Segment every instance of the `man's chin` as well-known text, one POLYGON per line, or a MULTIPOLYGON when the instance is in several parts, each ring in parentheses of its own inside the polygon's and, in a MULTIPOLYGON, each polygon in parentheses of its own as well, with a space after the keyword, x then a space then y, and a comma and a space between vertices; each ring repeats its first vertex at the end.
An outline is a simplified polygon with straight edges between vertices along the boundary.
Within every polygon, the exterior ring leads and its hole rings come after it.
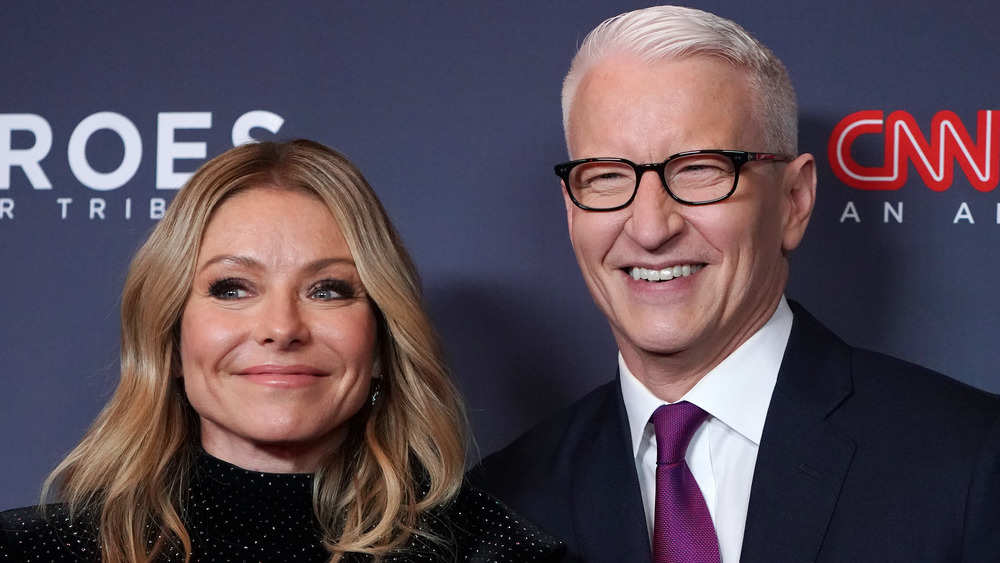
POLYGON ((663 323, 662 320, 646 322, 641 329, 629 330, 620 333, 616 332, 616 341, 624 354, 627 350, 637 357, 647 357, 651 359, 661 357, 676 357, 683 356, 691 352, 699 340, 698 335, 691 330, 691 325, 683 326, 678 323, 663 323))

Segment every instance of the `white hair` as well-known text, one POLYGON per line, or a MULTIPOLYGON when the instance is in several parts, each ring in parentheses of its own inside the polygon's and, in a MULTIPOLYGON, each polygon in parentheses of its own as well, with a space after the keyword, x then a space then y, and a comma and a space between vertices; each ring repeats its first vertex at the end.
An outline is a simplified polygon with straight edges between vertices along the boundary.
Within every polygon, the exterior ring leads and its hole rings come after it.
POLYGON ((788 157, 797 156, 798 116, 795 94, 785 67, 772 51, 751 36, 738 24, 710 13, 695 9, 675 6, 656 6, 622 14, 606 20, 588 34, 574 57, 563 84, 562 105, 564 130, 568 136, 569 114, 579 86, 587 72, 610 55, 629 55, 647 63, 703 57, 721 59, 747 72, 750 87, 755 95, 751 112, 764 130, 766 140, 774 145, 775 150, 788 157))

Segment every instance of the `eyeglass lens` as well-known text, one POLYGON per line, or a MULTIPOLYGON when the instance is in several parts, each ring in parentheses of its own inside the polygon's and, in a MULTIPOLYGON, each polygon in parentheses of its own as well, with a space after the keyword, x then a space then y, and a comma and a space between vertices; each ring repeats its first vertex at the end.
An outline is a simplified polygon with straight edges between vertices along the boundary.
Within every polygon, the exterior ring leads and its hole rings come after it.
MULTIPOLYGON (((662 180, 675 197, 689 203, 699 203, 711 201, 724 197, 733 189, 737 170, 728 156, 714 154, 695 154, 671 159, 664 168, 662 180)), ((576 202, 593 209, 609 209, 626 205, 639 185, 635 168, 626 162, 598 161, 578 165, 569 172, 569 187, 576 202)))

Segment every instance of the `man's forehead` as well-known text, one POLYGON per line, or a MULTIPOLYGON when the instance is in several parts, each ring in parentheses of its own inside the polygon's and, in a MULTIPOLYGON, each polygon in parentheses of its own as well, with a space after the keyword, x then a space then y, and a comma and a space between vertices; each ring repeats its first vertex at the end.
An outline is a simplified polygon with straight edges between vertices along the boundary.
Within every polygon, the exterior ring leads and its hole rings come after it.
MULTIPOLYGON (((605 136, 615 131, 606 127, 609 122, 628 123, 628 131, 620 130, 621 135, 632 136, 642 133, 641 129, 661 130, 677 121, 678 116, 705 115, 705 121, 698 126, 703 132, 714 124, 728 125, 733 120, 749 120, 753 111, 751 105, 754 99, 747 72, 718 57, 698 56, 649 61, 627 54, 616 54, 602 59, 584 74, 569 109, 567 124, 567 139, 571 153, 576 152, 580 134, 589 135, 592 125, 599 124, 605 136)), ((746 128, 758 129, 747 122, 746 128)), ((728 147, 694 147, 699 148, 732 148, 728 147)))
POLYGON ((748 69, 738 66, 728 59, 719 56, 707 55, 693 55, 652 59, 625 52, 617 52, 606 55, 586 70, 580 82, 580 89, 577 93, 578 96, 585 87, 597 88, 621 82, 623 75, 635 75, 637 80, 653 75, 670 75, 677 72, 679 68, 703 68, 707 71, 730 79, 734 77, 744 80, 749 84, 751 75, 748 69))

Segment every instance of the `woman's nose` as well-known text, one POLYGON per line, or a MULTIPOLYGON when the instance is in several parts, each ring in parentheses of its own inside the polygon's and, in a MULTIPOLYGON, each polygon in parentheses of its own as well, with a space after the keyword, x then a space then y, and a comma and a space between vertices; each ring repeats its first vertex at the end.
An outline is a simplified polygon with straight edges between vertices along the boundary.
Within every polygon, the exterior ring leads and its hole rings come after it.
POLYGON ((280 349, 308 342, 309 338, 308 324, 301 309, 301 302, 294 297, 267 296, 261 304, 257 322, 257 342, 262 345, 277 345, 280 349))

